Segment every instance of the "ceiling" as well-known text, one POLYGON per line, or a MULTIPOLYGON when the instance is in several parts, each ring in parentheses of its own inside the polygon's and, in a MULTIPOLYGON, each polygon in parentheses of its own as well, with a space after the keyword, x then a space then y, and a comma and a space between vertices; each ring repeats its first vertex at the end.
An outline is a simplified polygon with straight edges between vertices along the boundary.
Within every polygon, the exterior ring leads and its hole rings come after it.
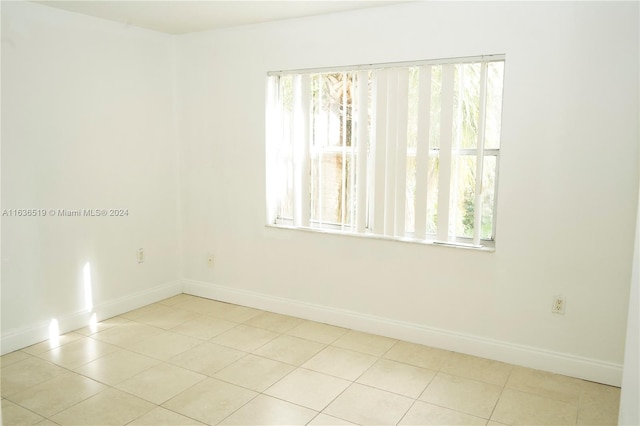
POLYGON ((236 0, 232 1, 206 0, 195 1, 189 0, 157 1, 152 0, 138 1, 116 0, 84 0, 66 1, 44 0, 37 3, 70 11, 170 34, 179 34, 287 19, 318 15, 388 5, 399 1, 299 1, 295 0, 283 1, 252 1, 236 0))

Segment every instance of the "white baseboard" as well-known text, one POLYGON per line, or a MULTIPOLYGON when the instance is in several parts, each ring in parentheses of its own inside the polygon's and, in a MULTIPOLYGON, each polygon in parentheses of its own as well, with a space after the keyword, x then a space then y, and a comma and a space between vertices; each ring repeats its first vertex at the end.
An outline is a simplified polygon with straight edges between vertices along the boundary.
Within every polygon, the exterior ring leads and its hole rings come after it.
MULTIPOLYGON (((151 289, 127 295, 96 305, 92 312, 80 311, 59 316, 55 318, 58 322, 60 334, 62 334, 87 326, 91 317, 95 312, 97 321, 101 321, 178 294, 182 294, 182 281, 173 281, 155 287, 151 289)), ((28 326, 8 331, 2 334, 0 341, 0 353, 3 355, 10 352, 21 349, 49 338, 49 328, 51 319, 28 326)))
POLYGON ((256 308, 356 330, 385 336, 425 345, 551 372, 615 386, 621 386, 622 365, 593 359, 495 340, 428 327, 418 324, 400 321, 319 305, 192 280, 183 280, 183 293, 256 308))

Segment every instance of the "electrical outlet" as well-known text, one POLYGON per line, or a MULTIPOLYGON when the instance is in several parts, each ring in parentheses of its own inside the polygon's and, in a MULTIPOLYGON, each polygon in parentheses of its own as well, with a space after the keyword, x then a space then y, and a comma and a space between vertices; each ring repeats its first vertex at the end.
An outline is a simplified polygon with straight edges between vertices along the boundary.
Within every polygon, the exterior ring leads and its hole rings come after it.
POLYGON ((553 300, 551 312, 555 314, 565 314, 566 300, 564 296, 560 295, 554 295, 553 300))
POLYGON ((144 249, 143 248, 139 248, 137 251, 137 259, 138 263, 143 263, 145 259, 144 249))
POLYGON ((212 268, 214 263, 213 255, 208 255, 206 261, 207 259, 207 266, 210 268, 212 268))

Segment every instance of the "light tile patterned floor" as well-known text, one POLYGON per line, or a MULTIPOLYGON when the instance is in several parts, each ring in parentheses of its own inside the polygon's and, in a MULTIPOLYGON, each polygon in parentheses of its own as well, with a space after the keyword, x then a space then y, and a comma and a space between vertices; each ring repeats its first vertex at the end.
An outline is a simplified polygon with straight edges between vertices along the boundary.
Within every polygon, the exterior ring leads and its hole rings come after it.
POLYGON ((249 308, 181 294, 100 323, 94 333, 87 327, 62 336, 58 346, 43 342, 1 357, 2 420, 4 425, 304 425, 616 425, 620 389, 520 367, 249 308))

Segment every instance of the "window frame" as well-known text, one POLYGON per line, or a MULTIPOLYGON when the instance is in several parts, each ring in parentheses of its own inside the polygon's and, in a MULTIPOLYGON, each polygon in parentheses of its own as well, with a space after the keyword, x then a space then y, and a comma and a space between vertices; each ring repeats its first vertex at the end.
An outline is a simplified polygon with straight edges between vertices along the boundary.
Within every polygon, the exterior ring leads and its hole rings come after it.
MULTIPOLYGON (((273 109, 277 103, 272 82, 274 77, 311 75, 330 73, 356 73, 360 71, 372 72, 382 69, 420 67, 439 65, 459 65, 473 63, 481 63, 485 70, 480 82, 485 91, 488 84, 487 70, 490 63, 499 61, 506 65, 506 56, 502 54, 431 60, 355 65, 350 66, 272 71, 268 72, 267 111, 267 226, 307 230, 377 238, 386 240, 407 241, 419 243, 468 248, 493 251, 495 247, 497 216, 500 156, 502 141, 502 119, 504 100, 504 67, 502 73, 499 109, 499 131, 498 148, 485 148, 479 144, 474 148, 459 148, 453 146, 453 138, 449 142, 449 161, 465 156, 475 156, 484 163, 487 157, 495 157, 491 226, 491 238, 483 238, 449 235, 449 228, 446 232, 447 240, 438 240, 438 233, 425 233, 425 238, 419 238, 405 227, 403 235, 385 235, 374 232, 371 222, 374 207, 371 203, 371 193, 372 179, 368 169, 365 181, 367 196, 364 231, 357 231, 355 220, 347 226, 344 220, 340 223, 326 222, 309 218, 303 227, 293 219, 280 216, 274 208, 273 190, 274 180, 269 170, 274 167, 273 158, 270 152, 277 143, 274 133, 273 109)), ((362 152, 351 140, 351 146, 346 146, 343 138, 343 145, 317 147, 308 140, 309 173, 316 158, 320 159, 325 153, 342 153, 346 165, 347 154, 353 160, 351 174, 362 152)), ((417 147, 407 147, 405 142, 405 161, 412 157, 417 159, 417 147)), ((427 158, 434 154, 441 160, 440 151, 441 147, 432 147, 429 142, 427 158)), ((474 227, 482 224, 482 190, 480 194, 480 219, 474 218, 474 227)), ((449 204, 444 210, 448 213, 447 223, 453 219, 449 204)), ((449 193, 453 192, 451 181, 453 170, 449 170, 449 193)), ((484 109, 488 101, 486 93, 479 98, 478 103, 485 101, 484 109)), ((368 131, 372 139, 375 123, 371 122, 368 131)), ((373 155, 368 146, 365 151, 367 158, 373 155)), ((439 178, 437 186, 438 192, 442 186, 439 178)), ((476 171, 482 171, 484 166, 476 167, 476 171)), ((486 122, 486 117, 478 117, 478 123, 482 119, 486 122)), ((478 138, 484 144, 484 134, 478 138)), ((476 199, 474 210, 474 216, 478 206, 476 199)), ((483 175, 477 189, 482 186, 483 175)), ((359 206, 355 200, 353 210, 359 206)), ((376 109, 374 102, 369 108, 376 109)), ((374 163, 375 159, 369 158, 369 162, 374 163)), ((291 140, 295 137, 292 131, 291 140)))

